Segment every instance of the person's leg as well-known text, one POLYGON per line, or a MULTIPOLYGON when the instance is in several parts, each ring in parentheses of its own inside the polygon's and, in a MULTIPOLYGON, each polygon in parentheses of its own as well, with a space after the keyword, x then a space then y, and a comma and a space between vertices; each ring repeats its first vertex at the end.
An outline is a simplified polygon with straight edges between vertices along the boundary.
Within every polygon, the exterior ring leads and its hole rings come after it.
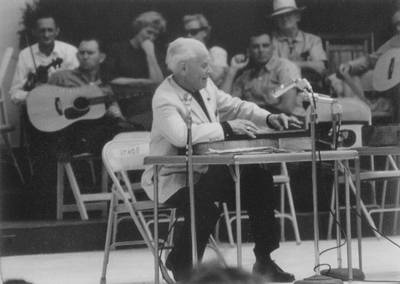
POLYGON ((247 209, 255 244, 254 251, 256 262, 253 268, 253 272, 266 276, 270 282, 290 282, 294 281, 294 275, 285 272, 277 266, 270 256, 271 252, 279 248, 279 239, 274 210, 276 202, 276 191, 273 187, 273 178, 271 173, 264 170, 260 165, 249 165, 243 167, 241 177, 241 195, 243 207, 247 209))
POLYGON ((266 257, 269 258, 270 253, 279 247, 279 237, 277 233, 275 214, 274 212, 276 201, 276 192, 273 188, 273 180, 271 172, 266 171, 259 165, 247 165, 242 167, 241 182, 241 195, 243 207, 247 210, 255 244, 254 251, 257 261, 261 260, 266 257))

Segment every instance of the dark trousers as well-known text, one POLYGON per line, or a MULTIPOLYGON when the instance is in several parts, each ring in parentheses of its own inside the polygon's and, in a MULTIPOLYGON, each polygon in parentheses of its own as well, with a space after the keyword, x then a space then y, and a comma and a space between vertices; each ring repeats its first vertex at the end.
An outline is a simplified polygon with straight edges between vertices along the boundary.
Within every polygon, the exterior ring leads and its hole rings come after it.
MULTIPOLYGON (((275 190, 273 190, 273 181, 271 173, 266 171, 258 165, 246 165, 241 167, 241 204, 242 208, 247 210, 254 239, 255 245, 254 252, 257 260, 261 261, 273 251, 279 247, 279 243, 274 213, 275 197, 275 190)), ((214 231, 216 223, 220 216, 220 211, 214 202, 226 202, 230 205, 235 205, 235 186, 230 172, 228 166, 210 166, 208 172, 204 174, 194 188, 195 196, 195 208, 198 256, 200 262, 202 258, 210 235, 214 231)), ((173 248, 169 256, 168 260, 174 267, 180 270, 191 270, 192 263, 189 192, 188 188, 182 188, 170 198, 167 202, 176 206, 179 214, 184 215, 184 222, 183 227, 173 248)))

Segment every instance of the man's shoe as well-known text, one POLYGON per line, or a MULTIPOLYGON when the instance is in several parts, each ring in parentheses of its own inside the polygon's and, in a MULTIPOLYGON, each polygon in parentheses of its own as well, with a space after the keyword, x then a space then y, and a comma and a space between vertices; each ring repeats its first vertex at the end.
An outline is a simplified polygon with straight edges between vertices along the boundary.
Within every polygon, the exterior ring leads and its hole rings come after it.
POLYGON ((260 275, 267 279, 268 282, 294 282, 296 278, 292 274, 284 272, 274 261, 269 261, 264 263, 258 262, 256 262, 253 267, 253 273, 259 274, 260 275))
POLYGON ((175 265, 173 262, 170 257, 168 257, 165 264, 165 267, 172 272, 174 279, 176 282, 187 279, 190 274, 190 270, 184 269, 180 268, 182 267, 177 267, 180 265, 175 265))

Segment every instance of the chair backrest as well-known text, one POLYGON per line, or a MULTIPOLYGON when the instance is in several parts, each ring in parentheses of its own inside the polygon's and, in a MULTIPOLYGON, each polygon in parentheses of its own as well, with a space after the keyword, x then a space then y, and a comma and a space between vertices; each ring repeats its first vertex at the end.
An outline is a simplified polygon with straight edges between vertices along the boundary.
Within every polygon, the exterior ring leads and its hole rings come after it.
POLYGON ((143 162, 145 157, 149 155, 149 141, 145 139, 132 139, 130 140, 113 140, 109 142, 103 147, 102 158, 107 170, 111 176, 115 173, 124 171, 139 170, 143 170, 144 168, 143 162))
MULTIPOLYGON (((116 135, 113 139, 113 141, 129 141, 133 143, 140 143, 142 148, 141 150, 144 156, 147 150, 148 153, 148 149, 143 149, 144 145, 149 144, 151 139, 151 132, 138 131, 136 132, 123 132, 116 135)), ((141 182, 131 182, 129 178, 128 170, 133 170, 129 167, 125 169, 121 164, 119 166, 119 171, 116 167, 114 172, 117 172, 117 177, 120 181, 122 180, 128 189, 128 193, 133 201, 137 200, 135 193, 136 190, 141 190, 141 182)), ((135 162, 140 162, 136 166, 136 170, 142 170, 144 169, 143 165, 143 161, 135 158, 135 162)), ((123 159, 118 159, 119 164, 120 163, 125 159, 121 158, 123 159)), ((129 158, 126 158, 126 162, 130 163, 129 158)), ((113 146, 118 147, 118 144, 113 146)))
POLYGON ((335 73, 338 68, 341 64, 357 58, 365 54, 370 53, 374 50, 374 37, 373 32, 369 34, 345 35, 338 34, 330 35, 322 35, 321 37, 325 44, 325 49, 327 54, 329 65, 328 74, 335 73))
POLYGON ((150 142, 150 140, 151 132, 143 131, 136 131, 134 132, 123 132, 116 135, 113 139, 114 140, 124 140, 141 139, 150 142))
POLYGON ((8 119, 6 107, 5 96, 6 92, 5 81, 8 69, 11 62, 12 57, 13 53, 13 48, 10 47, 5 50, 1 63, 0 68, 0 125, 4 125, 8 123, 8 119))

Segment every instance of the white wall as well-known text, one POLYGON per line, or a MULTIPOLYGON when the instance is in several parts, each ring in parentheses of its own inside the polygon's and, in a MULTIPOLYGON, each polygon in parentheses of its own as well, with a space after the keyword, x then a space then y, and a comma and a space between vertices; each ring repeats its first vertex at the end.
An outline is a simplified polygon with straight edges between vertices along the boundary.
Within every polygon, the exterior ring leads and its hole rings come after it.
MULTIPOLYGON (((17 32, 23 28, 22 21, 22 14, 25 7, 26 3, 32 3, 34 0, 0 0, 0 59, 2 59, 4 52, 7 47, 14 47, 14 52, 13 63, 16 63, 19 50, 18 48, 19 44, 19 37, 17 32)), ((13 125, 17 126, 17 131, 12 134, 11 137, 13 145, 19 145, 19 109, 10 102, 10 97, 8 93, 10 86, 14 70, 14 66, 6 76, 5 92, 7 112, 8 114, 8 122, 13 125)), ((1 138, 0 144, 4 143, 1 138)))

